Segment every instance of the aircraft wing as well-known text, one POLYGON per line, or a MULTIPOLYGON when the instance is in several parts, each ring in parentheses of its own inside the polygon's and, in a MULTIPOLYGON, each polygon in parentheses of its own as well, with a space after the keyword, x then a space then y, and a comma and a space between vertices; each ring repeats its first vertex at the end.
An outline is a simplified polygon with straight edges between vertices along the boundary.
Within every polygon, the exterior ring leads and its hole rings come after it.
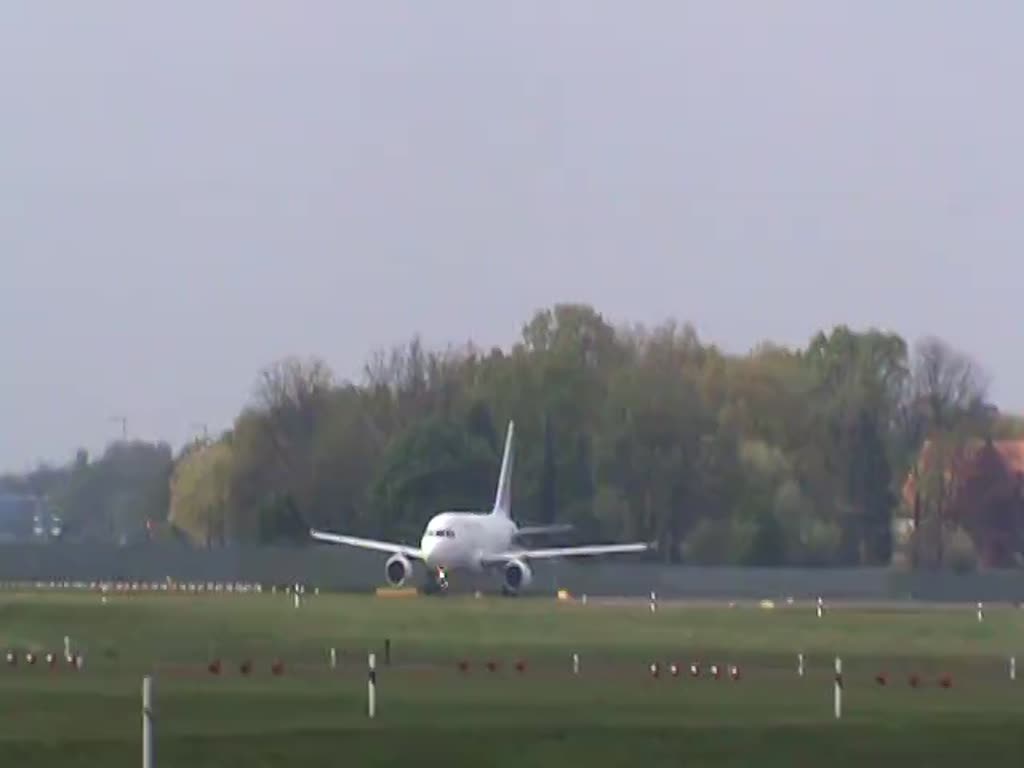
POLYGON ((310 534, 314 539, 328 543, 345 545, 393 554, 402 554, 410 558, 422 560, 422 552, 417 548, 406 545, 325 532, 311 529, 310 534))
POLYGON ((483 564, 490 565, 505 563, 514 559, 532 560, 595 555, 631 553, 647 551, 653 548, 652 544, 642 543, 602 545, 590 545, 536 549, 525 549, 485 555, 482 559, 483 564))

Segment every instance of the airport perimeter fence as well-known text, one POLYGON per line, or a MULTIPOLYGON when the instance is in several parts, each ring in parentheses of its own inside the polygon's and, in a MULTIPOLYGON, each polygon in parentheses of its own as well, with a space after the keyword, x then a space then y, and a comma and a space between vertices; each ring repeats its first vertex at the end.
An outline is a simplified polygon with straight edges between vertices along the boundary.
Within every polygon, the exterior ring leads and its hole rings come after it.
MULTIPOLYGON (((1024 571, 986 571, 961 574, 943 571, 907 571, 878 568, 752 568, 675 566, 607 560, 535 562, 532 591, 550 595, 561 589, 597 597, 643 597, 655 591, 659 599, 813 599, 820 595, 830 599, 1024 602, 1024 571)), ((231 547, 219 549, 193 549, 177 544, 153 543, 122 547, 93 544, 0 544, 0 583, 11 584, 30 582, 159 581, 245 583, 280 585, 298 583, 328 591, 371 592, 384 584, 384 555, 350 548, 315 545, 288 547, 231 547)), ((473 589, 486 585, 466 584, 473 589)))

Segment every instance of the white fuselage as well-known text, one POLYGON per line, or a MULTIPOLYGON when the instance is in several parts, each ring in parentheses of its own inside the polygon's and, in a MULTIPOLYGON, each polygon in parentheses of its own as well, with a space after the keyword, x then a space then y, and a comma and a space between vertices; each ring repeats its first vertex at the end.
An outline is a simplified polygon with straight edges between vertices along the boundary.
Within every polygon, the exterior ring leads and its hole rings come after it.
POLYGON ((481 558, 482 554, 508 552, 512 546, 517 529, 516 524, 507 517, 497 514, 466 512, 443 512, 433 517, 428 523, 421 541, 421 548, 425 564, 432 569, 470 569, 476 571, 482 571, 481 558))

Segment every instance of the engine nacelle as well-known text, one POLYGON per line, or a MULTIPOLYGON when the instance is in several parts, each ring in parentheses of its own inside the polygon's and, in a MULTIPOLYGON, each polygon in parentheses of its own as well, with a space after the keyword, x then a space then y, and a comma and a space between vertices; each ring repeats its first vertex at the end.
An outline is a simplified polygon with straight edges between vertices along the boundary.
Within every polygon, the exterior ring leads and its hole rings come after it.
POLYGON ((514 594, 527 587, 532 583, 532 572, 528 565, 523 561, 518 559, 510 561, 505 567, 504 572, 504 587, 507 592, 514 594))
POLYGON ((391 586, 398 587, 405 583, 412 572, 413 566, 406 556, 400 553, 396 553, 387 560, 385 567, 385 573, 387 581, 391 586))

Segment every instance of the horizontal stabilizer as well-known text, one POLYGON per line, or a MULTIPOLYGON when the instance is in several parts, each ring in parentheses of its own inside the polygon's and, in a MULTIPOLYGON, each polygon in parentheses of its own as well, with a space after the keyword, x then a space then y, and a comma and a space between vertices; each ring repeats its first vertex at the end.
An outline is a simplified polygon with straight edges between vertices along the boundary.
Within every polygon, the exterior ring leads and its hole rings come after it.
POLYGON ((524 526, 519 528, 516 533, 519 536, 544 535, 552 535, 572 532, 575 528, 570 524, 555 524, 551 525, 524 526))

